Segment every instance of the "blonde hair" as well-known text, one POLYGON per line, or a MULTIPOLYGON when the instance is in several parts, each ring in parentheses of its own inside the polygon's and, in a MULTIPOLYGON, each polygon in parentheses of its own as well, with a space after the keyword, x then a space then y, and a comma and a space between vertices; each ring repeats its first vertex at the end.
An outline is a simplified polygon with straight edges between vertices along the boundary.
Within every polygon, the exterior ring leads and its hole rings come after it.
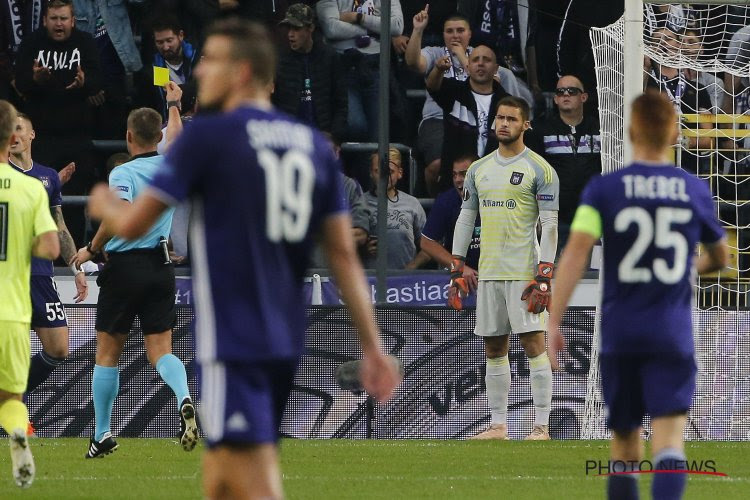
MULTIPOLYGON (((10 146, 10 141, 11 137, 15 131, 18 117, 17 112, 13 105, 4 100, 0 100, 0 150, 10 146)), ((5 159, 0 159, 0 161, 5 161, 5 159)))
MULTIPOLYGON (((396 163, 401 169, 402 165, 402 157, 401 153, 396 147, 390 146, 388 150, 388 158, 389 162, 396 163)), ((379 152, 376 151, 370 156, 371 162, 375 161, 375 162, 379 161, 379 152)))

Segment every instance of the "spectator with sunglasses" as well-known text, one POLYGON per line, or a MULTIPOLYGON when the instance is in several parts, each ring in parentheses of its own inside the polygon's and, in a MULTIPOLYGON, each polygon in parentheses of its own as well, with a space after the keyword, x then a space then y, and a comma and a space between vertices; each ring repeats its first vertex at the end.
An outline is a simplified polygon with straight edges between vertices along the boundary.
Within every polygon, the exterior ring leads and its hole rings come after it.
POLYGON ((599 121, 596 115, 587 115, 584 111, 584 105, 588 98, 582 82, 576 75, 565 75, 559 79, 556 87, 554 100, 558 113, 551 113, 533 122, 532 129, 525 136, 525 142, 528 147, 544 157, 557 172, 560 183, 560 202, 558 226, 558 257, 566 242, 573 217, 579 201, 580 194, 590 178, 601 173, 601 142, 599 121))

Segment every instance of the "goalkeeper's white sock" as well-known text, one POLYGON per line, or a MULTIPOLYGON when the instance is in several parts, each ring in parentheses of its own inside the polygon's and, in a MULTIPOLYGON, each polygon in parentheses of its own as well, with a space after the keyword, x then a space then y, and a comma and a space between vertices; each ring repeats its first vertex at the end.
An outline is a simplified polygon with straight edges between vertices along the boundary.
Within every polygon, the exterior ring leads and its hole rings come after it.
POLYGON ((507 424, 507 411, 509 394, 511 382, 511 375, 508 355, 497 358, 487 358, 486 363, 486 375, 485 379, 487 399, 491 412, 491 425, 507 424))
POLYGON ((535 412, 534 425, 548 425, 551 408, 552 392, 552 372, 550 362, 547 353, 545 352, 540 355, 533 358, 529 358, 530 368, 530 383, 535 412))

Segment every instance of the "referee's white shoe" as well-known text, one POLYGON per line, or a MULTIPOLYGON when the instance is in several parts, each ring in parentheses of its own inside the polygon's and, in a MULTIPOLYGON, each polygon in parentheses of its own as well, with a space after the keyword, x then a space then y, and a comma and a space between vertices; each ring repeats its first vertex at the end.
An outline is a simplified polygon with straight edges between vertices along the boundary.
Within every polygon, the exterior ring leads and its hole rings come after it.
POLYGON ((180 418, 180 433, 179 437, 181 445, 185 451, 192 451, 195 447, 199 438, 198 427, 197 428, 195 409, 193 404, 190 398, 185 398, 181 403, 179 412, 180 418))
POLYGON ((35 474, 35 466, 33 458, 25 432, 25 430, 18 429, 11 434, 10 439, 10 448, 13 476, 18 487, 27 488, 32 484, 35 474))

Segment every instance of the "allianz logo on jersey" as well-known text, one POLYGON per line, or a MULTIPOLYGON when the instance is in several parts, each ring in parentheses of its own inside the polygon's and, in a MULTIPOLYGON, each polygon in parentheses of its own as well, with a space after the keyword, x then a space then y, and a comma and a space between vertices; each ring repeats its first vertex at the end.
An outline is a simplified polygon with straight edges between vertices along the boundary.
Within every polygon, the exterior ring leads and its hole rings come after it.
POLYGON ((504 207, 508 209, 515 209, 517 205, 516 201, 513 199, 504 200, 500 200, 482 199, 482 207, 487 208, 500 208, 504 207))

